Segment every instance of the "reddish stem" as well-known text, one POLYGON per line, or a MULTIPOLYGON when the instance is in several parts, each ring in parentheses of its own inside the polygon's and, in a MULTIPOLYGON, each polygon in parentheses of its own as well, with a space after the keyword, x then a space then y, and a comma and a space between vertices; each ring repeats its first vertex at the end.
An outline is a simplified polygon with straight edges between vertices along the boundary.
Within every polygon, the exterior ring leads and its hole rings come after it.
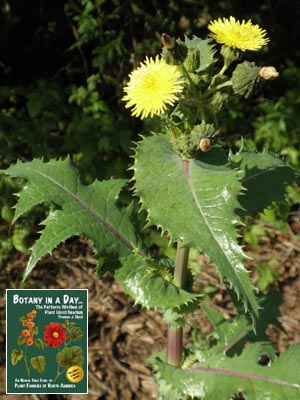
MULTIPOLYGON (((182 361, 183 349, 183 327, 173 327, 169 326, 167 336, 167 362, 175 366, 180 366, 182 361)), ((181 247, 178 242, 175 264, 174 277, 174 283, 177 287, 182 288, 184 287, 186 279, 189 252, 189 248, 181 247)))

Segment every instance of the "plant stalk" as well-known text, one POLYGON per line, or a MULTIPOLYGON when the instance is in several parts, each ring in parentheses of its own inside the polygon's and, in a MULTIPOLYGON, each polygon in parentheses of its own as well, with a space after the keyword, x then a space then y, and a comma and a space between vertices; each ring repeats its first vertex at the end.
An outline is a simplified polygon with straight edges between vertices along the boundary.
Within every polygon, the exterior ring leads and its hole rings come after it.
MULTIPOLYGON (((182 361, 183 351, 183 327, 175 327, 169 326, 167 333, 167 362, 172 365, 176 366, 180 366, 182 361)), ((174 284, 180 288, 184 288, 185 283, 186 281, 189 252, 189 248, 185 247, 180 247, 180 242, 177 245, 177 250, 175 262, 174 279, 174 284)))

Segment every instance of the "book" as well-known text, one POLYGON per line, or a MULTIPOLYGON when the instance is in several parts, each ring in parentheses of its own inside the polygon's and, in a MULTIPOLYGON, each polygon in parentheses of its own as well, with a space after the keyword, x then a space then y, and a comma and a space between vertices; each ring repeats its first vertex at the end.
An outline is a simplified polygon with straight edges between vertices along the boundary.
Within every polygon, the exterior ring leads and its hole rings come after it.
POLYGON ((6 394, 33 394, 37 393, 70 394, 74 393, 81 394, 88 394, 88 388, 88 293, 87 289, 7 289, 6 294, 6 387, 6 394))

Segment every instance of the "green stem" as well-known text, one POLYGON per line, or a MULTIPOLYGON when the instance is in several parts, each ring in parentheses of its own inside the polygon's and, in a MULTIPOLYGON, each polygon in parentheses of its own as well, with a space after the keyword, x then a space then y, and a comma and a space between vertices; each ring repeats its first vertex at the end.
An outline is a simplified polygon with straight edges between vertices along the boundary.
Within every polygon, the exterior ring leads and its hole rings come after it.
POLYGON ((223 75, 226 71, 230 65, 231 64, 228 64, 224 63, 224 64, 218 75, 220 76, 224 76, 223 75))
POLYGON ((30 368, 28 364, 27 357, 27 345, 26 345, 24 353, 24 359, 25 365, 27 372, 27 376, 30 377, 30 368))
POLYGON ((202 95, 199 91, 193 80, 191 78, 189 73, 183 64, 181 66, 183 73, 187 79, 190 84, 190 90, 193 96, 193 97, 198 99, 197 104, 197 106, 195 112, 195 120, 197 120, 199 112, 200 112, 201 121, 204 122, 205 122, 206 119, 205 112, 203 105, 201 101, 201 97, 202 95))
POLYGON ((198 91, 196 86, 192 79, 191 79, 190 75, 184 65, 182 63, 181 68, 182 70, 185 77, 186 77, 190 84, 191 91, 196 95, 198 95, 198 91))
POLYGON ((228 87, 233 85, 231 80, 229 80, 227 81, 222 83, 214 87, 209 88, 207 92, 202 95, 204 96, 202 96, 204 100, 208 98, 217 91, 225 87, 228 87))
POLYGON ((189 248, 187 247, 180 247, 180 246, 179 242, 177 245, 177 249, 175 262, 174 279, 174 283, 177 287, 182 288, 184 287, 186 279, 187 273, 187 268, 189 253, 189 248))
MULTIPOLYGON (((167 336, 167 362, 175 366, 180 366, 182 361, 183 349, 183 327, 173 327, 169 326, 167 336)), ((178 243, 175 263, 174 278, 174 283, 178 288, 183 288, 185 284, 187 273, 187 269, 189 252, 189 248, 185 247, 180 247, 180 243, 178 243)))
POLYGON ((56 382, 60 376, 61 376, 64 371, 61 372, 60 369, 59 364, 57 367, 56 376, 54 380, 54 382, 56 382))
POLYGON ((229 80, 225 82, 220 84, 215 87, 215 91, 219 90, 225 87, 228 87, 233 85, 231 80, 229 80))

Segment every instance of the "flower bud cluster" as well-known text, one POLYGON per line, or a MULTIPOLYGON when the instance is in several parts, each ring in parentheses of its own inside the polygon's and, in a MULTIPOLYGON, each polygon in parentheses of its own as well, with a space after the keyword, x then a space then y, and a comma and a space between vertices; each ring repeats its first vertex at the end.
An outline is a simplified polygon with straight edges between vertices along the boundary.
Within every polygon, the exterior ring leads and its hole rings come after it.
POLYGON ((34 337, 38 332, 37 333, 37 328, 35 325, 34 318, 35 320, 37 312, 36 310, 32 310, 24 316, 21 317, 22 326, 26 329, 22 329, 19 336, 18 341, 19 344, 25 344, 28 346, 32 346, 34 343, 34 337))

